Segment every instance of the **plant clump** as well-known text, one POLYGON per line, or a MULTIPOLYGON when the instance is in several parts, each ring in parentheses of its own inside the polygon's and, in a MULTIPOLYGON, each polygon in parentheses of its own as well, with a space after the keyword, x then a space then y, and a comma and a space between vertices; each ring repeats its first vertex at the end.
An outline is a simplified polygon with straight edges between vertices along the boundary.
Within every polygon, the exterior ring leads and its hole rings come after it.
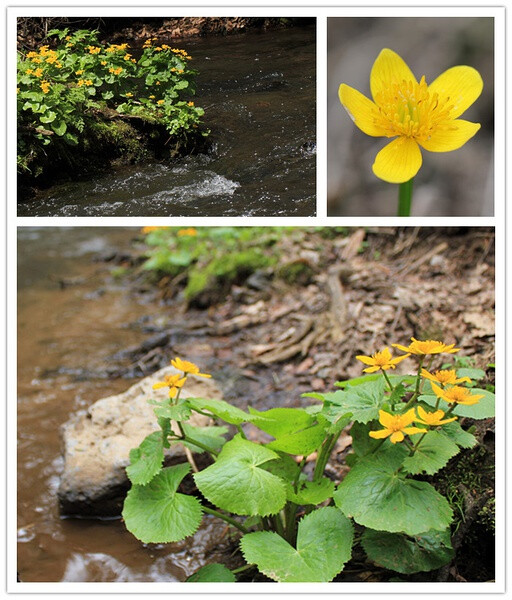
MULTIPOLYGON (((101 147, 118 154, 131 149, 131 158, 136 161, 145 155, 145 142, 135 141, 147 134, 144 129, 155 131, 162 129, 166 132, 167 141, 174 140, 186 145, 190 139, 208 133, 199 129, 204 110, 196 105, 191 98, 195 93, 195 70, 190 67, 191 56, 185 50, 158 43, 156 38, 146 39, 142 48, 132 49, 126 44, 105 44, 98 41, 98 32, 83 29, 70 33, 68 29, 55 29, 48 32, 47 43, 30 52, 18 51, 17 63, 18 170, 38 176, 56 160, 73 154, 74 148, 93 156, 101 147)), ((75 168, 72 158, 67 167, 75 168)), ((158 143, 165 144, 161 139, 160 133, 158 143)))

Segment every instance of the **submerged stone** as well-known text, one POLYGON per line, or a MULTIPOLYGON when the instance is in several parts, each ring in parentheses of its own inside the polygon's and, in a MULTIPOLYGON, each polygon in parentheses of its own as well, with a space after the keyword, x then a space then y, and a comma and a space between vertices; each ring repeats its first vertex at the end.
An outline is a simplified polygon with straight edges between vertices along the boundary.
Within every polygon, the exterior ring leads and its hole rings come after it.
MULTIPOLYGON (((164 376, 178 372, 172 367, 166 367, 141 380, 123 393, 98 400, 85 413, 78 413, 62 426, 64 468, 58 490, 58 496, 61 514, 65 516, 98 517, 115 517, 121 514, 124 499, 130 486, 125 470, 129 463, 129 453, 131 449, 137 447, 147 435, 159 429, 152 405, 148 404, 148 399, 163 400, 168 393, 167 388, 153 391, 152 384, 162 380, 164 376)), ((189 377, 180 397, 221 398, 221 392, 212 380, 196 379, 189 377)), ((166 463, 172 464, 186 461, 182 444, 176 444, 166 451, 166 463)), ((194 414, 189 422, 198 427, 210 424, 210 418, 194 414)))

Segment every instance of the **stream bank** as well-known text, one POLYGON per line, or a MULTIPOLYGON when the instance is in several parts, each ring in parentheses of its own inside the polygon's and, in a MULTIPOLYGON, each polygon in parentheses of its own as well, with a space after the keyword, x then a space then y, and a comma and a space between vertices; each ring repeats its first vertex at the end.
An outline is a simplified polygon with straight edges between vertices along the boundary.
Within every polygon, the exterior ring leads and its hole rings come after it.
MULTIPOLYGON (((19 453, 18 510, 19 571, 23 581, 183 581, 204 561, 222 560, 236 548, 236 541, 225 537, 210 518, 194 538, 178 544, 144 546, 128 534, 119 520, 60 519, 57 508, 56 491, 62 469, 59 427, 78 411, 85 411, 95 400, 126 390, 133 381, 166 365, 174 355, 185 356, 213 375, 227 400, 243 409, 250 405, 262 410, 276 406, 305 406, 309 401, 300 395, 306 391, 332 391, 334 382, 361 374, 361 367, 354 358, 393 342, 426 336, 454 341, 488 373, 486 383, 492 384, 494 354, 493 323, 494 289, 493 232, 486 228, 401 228, 301 230, 292 227, 279 244, 284 257, 299 259, 310 266, 311 276, 291 283, 275 277, 256 287, 253 280, 239 281, 223 299, 202 310, 186 308, 180 295, 168 294, 171 281, 161 277, 158 287, 139 274, 121 279, 118 271, 140 264, 141 247, 132 245, 139 232, 117 228, 22 228, 19 241, 19 453)), ((457 557, 446 574, 432 573, 408 577, 407 581, 446 580, 486 581, 493 578, 492 555, 482 556, 478 571, 469 568, 469 540, 483 548, 492 546, 492 506, 487 503, 476 512, 466 515, 467 528, 457 557)), ((478 433, 480 457, 463 453, 464 460, 446 471, 451 484, 469 489, 468 507, 493 485, 493 424, 489 420, 478 433), (468 472, 468 464, 486 467, 481 481, 455 480, 450 476, 468 472)), ((368 563, 356 547, 350 567, 340 575, 339 581, 386 581, 397 575, 368 563)), ((328 476, 338 482, 348 470, 345 459, 351 443, 349 430, 343 434, 327 469, 328 476)))

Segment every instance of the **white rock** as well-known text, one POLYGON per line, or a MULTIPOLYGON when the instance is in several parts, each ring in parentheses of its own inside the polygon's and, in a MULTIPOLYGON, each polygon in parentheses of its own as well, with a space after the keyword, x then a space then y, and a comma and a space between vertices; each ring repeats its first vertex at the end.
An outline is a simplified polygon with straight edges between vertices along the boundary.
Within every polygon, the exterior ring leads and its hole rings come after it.
MULTIPOLYGON (((58 496, 62 514, 86 516, 115 516, 120 515, 124 498, 130 485, 124 469, 129 463, 130 449, 137 447, 145 437, 159 428, 152 406, 147 402, 150 398, 159 400, 165 398, 168 392, 167 388, 152 390, 153 383, 163 380, 164 376, 178 372, 172 367, 166 367, 135 384, 123 393, 102 399, 93 404, 85 414, 77 414, 62 426, 64 468, 58 491, 58 496)), ((221 398, 221 393, 213 380, 189 376, 180 397, 221 398)), ((167 459, 172 462, 183 462, 185 449, 180 445, 173 445, 167 453, 167 459)), ((209 418, 194 413, 191 424, 203 426, 209 424, 209 418)))

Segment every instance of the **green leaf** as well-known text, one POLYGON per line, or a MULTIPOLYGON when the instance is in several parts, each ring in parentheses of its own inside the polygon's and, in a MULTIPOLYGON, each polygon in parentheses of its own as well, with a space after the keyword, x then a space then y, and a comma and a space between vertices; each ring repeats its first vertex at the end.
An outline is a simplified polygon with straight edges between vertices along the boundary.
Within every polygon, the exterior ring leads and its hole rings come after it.
POLYGON ((189 83, 187 80, 180 80, 182 81, 178 81, 174 86, 174 89, 178 90, 185 89, 188 87, 189 83))
MULTIPOLYGON (((348 380, 335 383, 335 386, 341 388, 358 386, 360 384, 378 380, 383 378, 382 373, 373 373, 375 374, 370 374, 348 380)), ((396 375, 388 374, 388 378, 389 378, 392 385, 395 386, 400 383, 403 383, 411 385, 414 384, 416 378, 411 375, 396 375)))
POLYGON ((477 442, 476 438, 470 433, 464 430, 458 422, 452 422, 441 426, 443 427, 439 430, 441 434, 445 435, 452 440, 458 445, 462 448, 472 448, 477 442))
POLYGON ((407 454, 406 448, 397 445, 381 450, 376 454, 360 459, 347 475, 333 495, 336 505, 349 517, 353 517, 356 522, 372 529, 416 535, 430 529, 442 530, 449 526, 453 513, 446 499, 442 496, 428 483, 407 478, 399 470, 407 454))
POLYGON ((102 97, 104 100, 108 100, 114 97, 114 93, 111 91, 109 90, 102 93, 102 97))
POLYGON ((406 458, 403 463, 404 469, 411 474, 418 474, 424 472, 431 476, 445 466, 449 460, 460 451, 456 443, 440 433, 436 431, 429 431, 421 440, 413 455, 406 458))
POLYGON ((273 458, 277 459, 278 455, 265 447, 245 440, 238 434, 230 441, 225 444, 215 463, 193 476, 200 491, 208 500, 222 509, 240 515, 257 515, 264 516, 277 513, 284 505, 286 501, 286 490, 283 480, 259 466, 273 458))
POLYGON ((323 507, 305 516, 299 523, 298 528, 296 549, 275 532, 257 532, 246 534, 240 541, 241 549, 247 562, 256 564, 261 572, 277 582, 329 582, 342 570, 345 563, 350 559, 353 536, 353 528, 351 523, 340 511, 333 507, 323 507))
MULTIPOLYGON (((206 445, 214 451, 218 451, 225 444, 226 440, 223 436, 228 433, 228 428, 225 426, 215 426, 197 427, 183 422, 182 426, 185 434, 194 440, 206 445)), ((205 452, 204 448, 195 445, 191 442, 184 442, 182 443, 195 453, 201 453, 205 452)))
POLYGON ((68 131, 64 134, 63 139, 70 145, 78 145, 79 141, 78 137, 74 134, 73 134, 68 131))
POLYGON ((369 559, 378 565, 404 574, 409 574, 437 569, 451 561, 454 555, 452 547, 449 529, 441 531, 432 530, 410 537, 403 534, 391 533, 366 529, 361 540, 364 549, 369 559))
MULTIPOLYGON (((377 422, 373 421, 365 424, 354 422, 350 430, 350 434, 352 438, 352 448, 357 455, 361 457, 369 454, 382 445, 382 441, 378 439, 375 439, 369 436, 369 432, 374 429, 373 424, 377 422)), ((379 426, 378 428, 383 428, 379 426)))
POLYGON ((130 461, 130 465, 126 468, 126 472, 132 484, 143 485, 148 484, 160 470, 164 459, 163 448, 163 439, 161 431, 156 431, 145 438, 138 447, 131 450, 129 454, 130 461))
POLYGON ((181 540, 195 533, 200 524, 202 516, 201 504, 196 498, 175 492, 180 483, 190 469, 189 464, 180 464, 163 470, 153 478, 149 484, 144 486, 134 485, 129 491, 125 501, 122 515, 128 530, 136 537, 144 543, 167 543, 181 540))
POLYGON ((292 454, 303 456, 307 456, 319 448, 325 438, 325 427, 320 424, 316 424, 298 432, 286 434, 267 444, 267 447, 273 450, 278 450, 292 454))
MULTIPOLYGON (((466 405, 458 404, 453 411, 453 415, 461 416, 476 419, 483 419, 490 418, 495 416, 495 396, 492 392, 478 388, 471 388, 471 394, 478 395, 482 394, 484 397, 479 400, 476 404, 470 405, 466 405)), ((435 406, 437 399, 436 395, 424 394, 417 399, 432 406, 435 406)), ((440 408, 444 410, 447 406, 446 402, 442 400, 440 408)))
POLYGON ((301 505, 317 505, 332 497, 335 487, 334 482, 327 478, 323 478, 316 482, 308 481, 299 483, 299 488, 297 493, 289 492, 287 499, 296 504, 301 505))
POLYGON ((186 401, 181 401, 176 405, 171 405, 169 404, 157 406, 154 410, 155 415, 158 417, 171 419, 177 421, 185 421, 190 418, 191 410, 189 406, 186 401))
POLYGON ((52 124, 52 128, 55 133, 59 136, 63 136, 66 132, 67 130, 67 126, 65 121, 60 121, 52 124))
POLYGON ((242 423, 251 421, 251 416, 240 409, 239 409, 222 400, 214 399, 187 398, 189 405, 194 409, 202 411, 206 410, 218 417, 231 424, 237 425, 242 423))
POLYGON ((379 410, 387 399, 384 394, 385 388, 385 382, 383 378, 377 379, 379 380, 362 383, 354 387, 349 387, 344 391, 335 392, 328 401, 339 406, 341 414, 351 413, 353 420, 366 423, 379 417, 379 410))
POLYGON ((456 369, 457 377, 459 378, 464 377, 468 377, 474 381, 478 381, 484 379, 486 375, 485 371, 477 368, 472 368, 465 367, 456 369))
POLYGON ((217 563, 211 563, 199 569, 185 581, 190 582, 235 582, 236 580, 235 576, 228 568, 221 564, 217 563))
POLYGON ((315 418, 304 410, 295 408, 275 408, 261 412, 249 407, 249 412, 252 417, 251 422, 262 430, 276 438, 282 435, 299 431, 309 426, 314 423, 315 418))
POLYGON ((40 116, 39 120, 43 123, 51 123, 55 120, 57 116, 55 112, 50 110, 46 113, 40 116))

